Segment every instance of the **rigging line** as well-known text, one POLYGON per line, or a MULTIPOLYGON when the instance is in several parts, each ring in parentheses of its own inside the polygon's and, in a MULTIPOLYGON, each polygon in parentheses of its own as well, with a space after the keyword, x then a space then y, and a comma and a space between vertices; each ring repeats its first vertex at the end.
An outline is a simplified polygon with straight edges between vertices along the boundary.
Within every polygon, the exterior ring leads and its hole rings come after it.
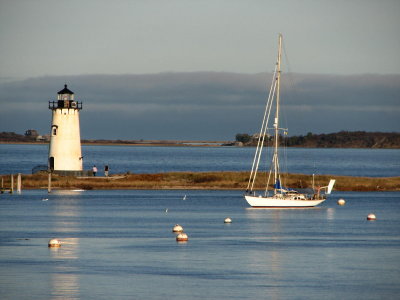
MULTIPOLYGON (((276 183, 279 176, 280 169, 279 164, 278 149, 279 137, 278 133, 279 129, 279 121, 280 89, 281 62, 282 44, 282 36, 280 33, 279 38, 278 56, 277 85, 276 104, 276 108, 274 126, 275 139, 274 142, 274 182, 276 183)), ((275 194, 276 192, 276 186, 275 188, 275 194)))
MULTIPOLYGON (((268 109, 268 113, 264 128, 264 129, 262 133, 262 138, 260 150, 258 154, 258 156, 255 171, 253 178, 253 181, 251 186, 251 190, 253 190, 254 185, 256 178, 259 165, 260 159, 264 144, 267 127, 267 125, 269 121, 271 111, 273 102, 273 98, 275 97, 275 93, 277 85, 277 80, 274 80, 272 95, 269 102, 269 107, 267 104, 268 109)), ((275 79, 278 77, 274 77, 275 79)))
POLYGON ((261 134, 265 125, 265 119, 266 115, 267 107, 269 103, 270 99, 271 89, 270 91, 267 102, 266 108, 264 114, 262 125, 259 133, 256 150, 254 156, 252 167, 251 171, 247 188, 248 191, 248 189, 252 180, 256 159, 258 153, 260 149, 261 134))
MULTIPOLYGON (((283 65, 287 67, 287 72, 281 72, 285 75, 288 80, 284 80, 283 82, 288 84, 284 90, 285 97, 286 99, 290 99, 290 91, 295 89, 293 88, 295 87, 290 64, 285 45, 285 41, 282 41, 283 51, 285 60, 285 64, 283 65)), ((287 113, 287 109, 285 109, 284 111, 283 109, 284 128, 289 128, 288 123, 287 113)), ((284 102, 288 103, 288 100, 284 102)), ((284 105, 287 107, 287 104, 284 105)))
MULTIPOLYGON (((283 46, 283 50, 285 61, 287 63, 283 64, 286 66, 287 72, 285 72, 286 78, 288 79, 283 82, 287 83, 287 88, 285 89, 286 93, 286 99, 292 99, 293 103, 295 103, 296 99, 300 99, 299 98, 298 90, 296 88, 296 84, 295 84, 292 70, 287 51, 286 50, 285 42, 284 40, 282 44, 283 46)), ((288 152, 288 130, 286 130, 286 136, 284 132, 285 138, 283 147, 284 151, 284 172, 288 174, 288 158, 287 160, 288 152)), ((287 109, 283 111, 283 118, 285 123, 284 127, 289 128, 288 123, 287 113, 287 109)), ((285 102, 288 103, 288 101, 285 102)))
POLYGON ((265 169, 265 179, 264 186, 266 186, 266 190, 267 190, 269 182, 270 172, 269 173, 270 169, 268 167, 269 164, 266 158, 270 157, 270 148, 272 147, 270 141, 270 135, 268 131, 267 136, 267 140, 265 146, 265 155, 264 153, 265 160, 264 158, 265 165, 263 169, 264 171, 265 169))
MULTIPOLYGON (((257 153, 257 157, 255 161, 255 166, 252 180, 251 189, 252 191, 256 180, 257 174, 258 169, 261 156, 264 145, 265 138, 267 127, 269 121, 270 113, 272 107, 273 99, 275 95, 276 85, 276 81, 274 80, 273 82, 272 91, 270 91, 269 99, 266 107, 266 111, 265 111, 267 115, 263 125, 262 130, 260 133, 260 143, 259 148, 257 153)), ((276 75, 274 73, 274 79, 276 75)))
POLYGON ((288 81, 293 84, 294 87, 293 81, 294 82, 292 77, 291 76, 292 72, 291 70, 291 66, 287 53, 285 45, 285 44, 284 40, 282 43, 283 47, 283 51, 285 59, 288 72, 286 73, 289 75, 289 79, 288 81))
MULTIPOLYGON (((281 110, 281 112, 283 119, 283 121, 284 125, 282 129, 283 135, 281 139, 282 143, 281 147, 283 151, 283 165, 281 169, 283 169, 284 173, 288 173, 287 160, 287 143, 288 123, 287 112, 286 114, 287 109, 281 110)), ((288 94, 288 90, 290 90, 290 88, 289 88, 285 90, 284 96, 285 97, 281 97, 281 103, 283 98, 285 103, 285 98, 287 99, 288 94)), ((281 71, 281 76, 286 74, 287 73, 283 74, 282 73, 281 71)), ((290 74, 288 74, 289 76, 290 78, 290 74)), ((282 82, 286 82, 288 81, 284 81, 282 82)), ((286 104, 283 105, 287 106, 286 104)))
POLYGON ((262 137, 262 132, 265 131, 265 126, 267 126, 268 122, 268 120, 266 123, 266 115, 268 108, 269 105, 271 105, 270 103, 272 98, 271 96, 275 78, 276 76, 276 66, 273 75, 273 77, 267 101, 262 124, 259 134, 256 152, 254 157, 252 171, 253 171, 254 164, 259 150, 260 144, 262 137))
POLYGON ((269 102, 266 108, 268 111, 267 117, 264 126, 263 130, 260 134, 261 138, 259 152, 258 150, 256 163, 253 175, 253 178, 251 186, 251 190, 253 190, 254 184, 256 180, 257 176, 258 168, 260 162, 262 151, 264 147, 265 137, 266 131, 268 127, 269 117, 271 113, 272 103, 272 101, 275 95, 276 82, 274 82, 274 86, 272 92, 269 102))
POLYGON ((258 138, 257 146, 253 161, 251 172, 249 179, 248 185, 247 186, 247 190, 249 189, 255 169, 254 170, 257 155, 260 150, 261 135, 264 129, 267 125, 267 122, 265 122, 266 118, 267 111, 271 101, 271 95, 273 88, 276 75, 277 66, 276 64, 275 69, 273 74, 273 78, 272 80, 268 98, 264 114, 262 125, 260 130, 260 134, 258 138))
MULTIPOLYGON (((283 166, 284 173, 288 174, 287 159, 288 156, 287 155, 288 148, 287 145, 287 138, 285 136, 285 132, 287 131, 284 131, 283 146, 284 163, 283 166)), ((285 177, 283 181, 283 184, 286 185, 286 180, 287 176, 285 177)))
POLYGON ((270 182, 272 171, 272 169, 273 165, 271 164, 269 171, 268 179, 265 190, 265 196, 269 195, 268 194, 268 187, 270 182))
MULTIPOLYGON (((295 103, 296 99, 299 99, 299 94, 298 90, 296 86, 290 61, 286 51, 285 42, 283 41, 282 43, 283 47, 283 51, 285 59, 286 64, 285 65, 287 68, 287 72, 285 72, 287 75, 288 80, 283 81, 288 84, 287 93, 286 91, 287 98, 291 98, 293 99, 293 103, 295 103)), ((287 122, 287 120, 285 112, 284 113, 284 117, 286 122, 287 122)))

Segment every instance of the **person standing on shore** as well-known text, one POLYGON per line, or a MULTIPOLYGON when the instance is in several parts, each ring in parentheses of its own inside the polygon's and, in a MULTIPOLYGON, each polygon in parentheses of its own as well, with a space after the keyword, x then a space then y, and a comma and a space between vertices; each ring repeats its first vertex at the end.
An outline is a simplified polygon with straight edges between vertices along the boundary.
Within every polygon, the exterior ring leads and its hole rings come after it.
POLYGON ((109 173, 109 166, 107 165, 105 165, 104 172, 105 177, 108 177, 109 173))
POLYGON ((93 173, 93 176, 96 176, 97 170, 98 172, 96 165, 94 165, 92 169, 93 173))

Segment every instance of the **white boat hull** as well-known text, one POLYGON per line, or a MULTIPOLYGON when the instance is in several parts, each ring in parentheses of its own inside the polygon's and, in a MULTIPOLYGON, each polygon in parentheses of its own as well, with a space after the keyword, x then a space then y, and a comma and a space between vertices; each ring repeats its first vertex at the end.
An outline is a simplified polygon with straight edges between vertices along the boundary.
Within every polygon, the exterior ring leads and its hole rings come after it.
POLYGON ((313 207, 318 205, 327 199, 288 199, 273 197, 268 197, 252 196, 246 195, 245 198, 249 205, 255 208, 281 208, 304 207, 313 207))

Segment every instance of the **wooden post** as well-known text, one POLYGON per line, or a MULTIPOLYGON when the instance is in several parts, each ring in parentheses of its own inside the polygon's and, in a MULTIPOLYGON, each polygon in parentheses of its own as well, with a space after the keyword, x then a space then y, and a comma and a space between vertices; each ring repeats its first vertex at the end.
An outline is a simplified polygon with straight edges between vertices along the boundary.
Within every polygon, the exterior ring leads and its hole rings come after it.
POLYGON ((51 193, 51 172, 49 172, 48 175, 48 193, 51 193))
POLYGON ((22 184, 21 177, 21 173, 18 173, 17 178, 17 193, 21 194, 22 184))
POLYGON ((4 183, 3 176, 1 176, 1 185, 0 192, 3 193, 4 193, 4 183))
POLYGON ((11 176, 10 179, 10 193, 13 193, 14 182, 14 178, 12 173, 10 176, 11 176))

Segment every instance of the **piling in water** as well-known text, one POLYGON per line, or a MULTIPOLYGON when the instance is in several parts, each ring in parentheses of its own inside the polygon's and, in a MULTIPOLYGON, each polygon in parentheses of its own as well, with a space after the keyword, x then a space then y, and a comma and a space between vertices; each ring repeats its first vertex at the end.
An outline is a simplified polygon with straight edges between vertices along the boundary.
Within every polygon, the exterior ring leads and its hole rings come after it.
POLYGON ((14 182, 14 178, 13 174, 9 175, 11 176, 10 179, 10 193, 13 193, 14 182))
POLYGON ((17 193, 19 193, 20 195, 22 188, 22 186, 21 173, 18 173, 17 178, 17 193))
POLYGON ((51 172, 49 172, 48 175, 48 193, 51 193, 51 172))

